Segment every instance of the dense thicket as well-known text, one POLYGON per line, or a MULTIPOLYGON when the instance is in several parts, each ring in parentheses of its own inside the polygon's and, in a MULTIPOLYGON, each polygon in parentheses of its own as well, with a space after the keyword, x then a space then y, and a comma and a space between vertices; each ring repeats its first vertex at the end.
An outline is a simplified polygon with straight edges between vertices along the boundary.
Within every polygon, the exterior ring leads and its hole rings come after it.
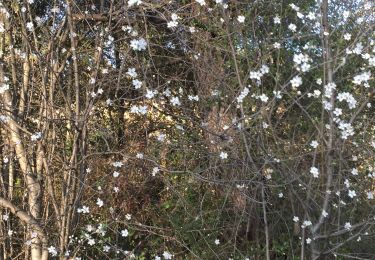
POLYGON ((0 150, 1 154, 0 197, 0 259, 229 259, 371 259, 375 258, 374 235, 374 180, 375 176, 374 81, 375 49, 373 3, 365 0, 331 1, 326 0, 282 1, 267 0, 251 1, 198 0, 180 1, 102 0, 68 1, 6 0, 0 3, 0 150))

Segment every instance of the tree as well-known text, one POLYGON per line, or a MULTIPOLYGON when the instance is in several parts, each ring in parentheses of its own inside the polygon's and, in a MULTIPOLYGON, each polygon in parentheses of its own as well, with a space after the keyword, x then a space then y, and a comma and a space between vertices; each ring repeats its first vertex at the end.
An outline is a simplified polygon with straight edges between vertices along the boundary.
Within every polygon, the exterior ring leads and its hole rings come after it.
POLYGON ((374 219, 373 205, 374 151, 373 107, 374 29, 373 4, 366 1, 300 1, 297 5, 291 1, 142 1, 138 0, 120 1, 26 1, 6 1, 0 5, 0 30, 1 164, 0 219, 1 249, 4 259, 12 259, 21 254, 25 259, 70 258, 88 258, 119 259, 135 257, 142 259, 160 258, 235 259, 306 259, 322 259, 332 257, 371 259, 375 250, 371 243, 374 219))

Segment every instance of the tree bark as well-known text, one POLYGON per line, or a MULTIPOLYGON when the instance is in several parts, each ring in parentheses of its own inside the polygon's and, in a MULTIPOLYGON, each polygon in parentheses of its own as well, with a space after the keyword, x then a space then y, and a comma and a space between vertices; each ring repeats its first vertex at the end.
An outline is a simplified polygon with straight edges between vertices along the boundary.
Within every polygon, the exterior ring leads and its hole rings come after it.
MULTIPOLYGON (((333 73, 332 58, 330 42, 330 35, 328 15, 329 10, 328 5, 328 0, 323 0, 321 6, 321 14, 322 18, 321 24, 322 32, 323 57, 324 65, 324 79, 325 84, 333 83, 333 73)), ((333 179, 333 168, 334 152, 333 148, 335 141, 335 125, 333 120, 334 116, 332 112, 335 104, 335 95, 334 90, 329 100, 332 109, 328 111, 329 117, 329 122, 328 139, 326 152, 325 159, 325 169, 326 181, 325 185, 326 191, 330 189, 333 179)), ((321 213, 318 222, 310 229, 314 238, 316 236, 317 232, 324 222, 324 217, 321 213)), ((319 259, 321 253, 313 239, 311 245, 312 255, 312 259, 319 259)), ((328 212, 328 208, 331 196, 330 197, 331 192, 325 192, 325 196, 322 203, 322 210, 328 212)))
MULTIPOLYGON (((30 168, 28 161, 28 157, 21 138, 20 129, 21 128, 18 124, 13 114, 12 98, 9 90, 5 90, 1 96, 6 113, 5 113, 8 117, 6 124, 8 128, 8 132, 10 139, 11 144, 15 151, 21 171, 24 177, 27 188, 28 194, 28 204, 30 213, 33 218, 37 220, 40 218, 40 198, 41 190, 40 185, 38 181, 33 174, 30 168)), ((32 260, 41 259, 42 255, 41 248, 41 240, 37 237, 33 237, 32 242, 31 250, 32 260)), ((4 79, 3 66, 1 62, 0 67, 0 84, 4 84, 4 79)), ((34 233, 35 231, 32 225, 30 233, 34 233)))
POLYGON ((42 228, 34 217, 30 215, 26 212, 20 209, 12 203, 4 198, 0 197, 0 207, 8 209, 12 213, 16 216, 25 224, 26 224, 37 234, 38 240, 40 240, 43 246, 44 247, 40 247, 40 251, 37 256, 35 251, 32 250, 32 260, 47 260, 48 258, 47 243, 47 237, 42 228))

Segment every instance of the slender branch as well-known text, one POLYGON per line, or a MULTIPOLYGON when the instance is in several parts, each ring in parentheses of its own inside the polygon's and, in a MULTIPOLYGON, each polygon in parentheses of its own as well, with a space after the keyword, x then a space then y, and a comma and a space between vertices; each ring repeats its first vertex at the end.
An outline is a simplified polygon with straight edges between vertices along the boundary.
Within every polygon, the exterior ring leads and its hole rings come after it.
POLYGON ((47 242, 47 237, 43 229, 33 217, 26 212, 18 208, 18 207, 8 200, 4 198, 0 197, 0 207, 6 208, 8 209, 15 215, 24 223, 32 227, 33 229, 38 235, 44 244, 48 243, 47 242))

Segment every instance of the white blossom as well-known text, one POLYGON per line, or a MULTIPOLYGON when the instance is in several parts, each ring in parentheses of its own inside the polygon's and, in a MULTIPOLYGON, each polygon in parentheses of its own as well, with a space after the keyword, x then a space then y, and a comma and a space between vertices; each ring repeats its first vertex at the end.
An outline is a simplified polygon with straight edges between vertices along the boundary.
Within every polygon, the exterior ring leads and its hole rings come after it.
POLYGON ((282 97, 281 91, 273 91, 273 93, 276 99, 281 99, 282 97))
POLYGON ((157 136, 157 140, 161 142, 165 141, 166 135, 164 134, 160 134, 157 136))
POLYGON ((281 20, 279 16, 275 16, 273 19, 274 23, 276 24, 280 24, 281 22, 281 20))
POLYGON ((121 236, 123 237, 127 237, 129 234, 128 230, 126 229, 122 230, 121 231, 121 236))
POLYGON ((347 42, 348 41, 351 39, 351 34, 347 33, 345 35, 344 33, 344 38, 347 42))
POLYGON ((343 12, 343 18, 346 20, 350 15, 350 11, 347 10, 343 12))
POLYGON ((249 88, 245 87, 238 97, 237 96, 237 101, 238 103, 242 103, 244 98, 248 95, 250 91, 249 92, 249 88))
POLYGON ((89 213, 89 207, 85 206, 81 207, 83 208, 78 208, 77 211, 78 213, 82 213, 85 214, 89 213))
POLYGON ((88 232, 93 232, 94 231, 94 227, 92 225, 88 225, 87 224, 86 229, 88 232))
POLYGON ((140 89, 142 86, 142 81, 138 80, 139 79, 136 79, 132 80, 132 85, 133 85, 135 89, 140 89))
POLYGON ((263 77, 263 75, 268 73, 269 71, 269 67, 268 66, 263 64, 260 69, 261 70, 259 70, 262 75, 263 77))
MULTIPOLYGON (((169 260, 167 259, 172 259, 173 255, 169 252, 168 251, 164 251, 163 254, 164 259, 169 260)), ((195 0, 197 1, 199 0, 195 0)))
POLYGON ((361 85, 362 83, 366 83, 370 80, 371 76, 371 72, 369 71, 367 71, 362 73, 358 75, 356 75, 353 79, 353 83, 357 85, 361 85))
POLYGON ((34 30, 34 26, 32 22, 27 22, 26 25, 27 30, 29 31, 33 31, 34 30))
POLYGON ((228 153, 226 152, 220 152, 220 153, 219 157, 223 160, 227 159, 228 157, 228 153))
POLYGON ((369 66, 374 67, 375 67, 375 56, 373 56, 368 59, 369 66))
POLYGON ((338 117, 341 115, 342 115, 342 109, 338 108, 335 108, 335 110, 333 112, 334 115, 338 117))
POLYGON ((188 99, 191 101, 199 101, 199 96, 198 95, 192 96, 194 95, 188 95, 188 99))
POLYGON ((130 46, 133 50, 138 51, 146 50, 147 44, 146 40, 143 38, 138 38, 140 39, 135 39, 131 40, 130 45, 130 46))
POLYGON ((316 15, 312 12, 309 12, 307 16, 306 17, 311 20, 315 20, 316 19, 316 15))
POLYGON ((237 18, 237 21, 240 23, 244 23, 245 21, 245 16, 241 15, 240 14, 237 18))
POLYGON ((167 27, 170 28, 174 28, 178 26, 178 20, 179 18, 177 14, 173 13, 172 12, 171 18, 172 20, 167 23, 167 27))
POLYGON ((134 79, 135 78, 136 78, 138 74, 137 73, 135 68, 128 68, 128 71, 126 73, 127 75, 134 79))
POLYGON ((293 59, 293 60, 296 65, 301 65, 306 64, 310 61, 310 57, 306 54, 299 53, 301 54, 294 54, 293 59))
POLYGON ((348 191, 348 195, 350 198, 354 198, 356 196, 356 192, 354 190, 350 190, 348 191))
POLYGON ((331 111, 333 107, 331 103, 329 101, 325 100, 323 102, 324 108, 325 110, 330 111, 331 111))
POLYGON ((314 148, 314 149, 318 147, 319 143, 315 140, 313 140, 310 144, 310 146, 314 148))
POLYGON ((290 25, 289 23, 288 29, 292 31, 292 32, 296 32, 297 26, 295 24, 291 23, 290 25))
POLYGON ((180 100, 178 99, 180 98, 175 96, 171 98, 171 104, 174 106, 180 106, 181 104, 180 100))
POLYGON ((97 207, 102 207, 104 204, 104 202, 99 198, 97 198, 97 202, 95 203, 99 206, 97 207))
POLYGON ((312 174, 314 178, 318 178, 319 174, 319 169, 315 167, 311 167, 310 169, 310 173, 312 174))
POLYGON ((119 168, 123 166, 123 163, 120 161, 115 161, 117 162, 113 162, 112 165, 117 168, 119 168))
POLYGON ((269 99, 267 95, 263 94, 257 97, 257 98, 261 100, 261 101, 265 103, 268 102, 269 99))
POLYGON ((354 109, 356 107, 357 103, 357 102, 354 97, 350 93, 346 92, 341 92, 343 93, 339 93, 337 97, 338 101, 340 101, 340 102, 344 100, 346 101, 350 109, 354 109))
POLYGON ((41 139, 42 135, 42 133, 41 132, 37 132, 32 135, 31 136, 31 141, 35 142, 36 141, 40 139, 41 139))
POLYGON ((293 3, 289 4, 289 5, 293 10, 298 12, 300 9, 300 8, 293 3))
POLYGON ((251 71, 250 73, 250 77, 251 79, 255 79, 260 80, 261 76, 262 76, 260 72, 256 71, 251 71))
POLYGON ((161 170, 157 167, 154 167, 151 174, 152 176, 156 176, 156 174, 161 170))
POLYGON ((147 114, 148 110, 147 111, 148 107, 147 105, 140 106, 134 105, 130 108, 130 113, 133 113, 143 115, 147 114))
POLYGON ((321 93, 321 91, 317 89, 316 89, 312 92, 314 93, 308 93, 308 97, 312 97, 316 98, 320 97, 321 93))
POLYGON ((109 97, 106 101, 107 106, 112 106, 113 104, 113 102, 109 97))
POLYGON ((128 6, 130 7, 134 5, 139 5, 143 2, 140 0, 128 0, 128 6))
POLYGON ((310 70, 311 66, 311 65, 307 63, 303 63, 300 67, 300 69, 302 72, 306 72, 310 70))
POLYGON ((354 134, 354 130, 351 124, 347 122, 341 120, 339 123, 338 127, 341 131, 341 138, 345 140, 350 136, 353 136, 354 134))
POLYGON ((357 43, 355 47, 352 51, 352 53, 359 55, 362 53, 363 49, 364 48, 362 43, 360 42, 358 43, 357 43))
POLYGON ((302 85, 302 78, 299 76, 295 76, 290 82, 293 88, 296 88, 302 85))
POLYGON ((350 230, 352 227, 352 225, 348 222, 346 222, 344 226, 344 227, 346 230, 350 230))
POLYGON ((47 247, 49 248, 47 249, 49 253, 53 256, 57 256, 57 251, 55 247, 53 246, 49 246, 51 247, 47 247))
POLYGON ((259 81, 261 80, 261 77, 265 74, 269 72, 269 67, 266 65, 262 65, 260 69, 257 71, 250 71, 250 77, 251 79, 255 79, 259 81))
POLYGON ((301 226, 303 228, 305 228, 312 225, 312 222, 308 220, 305 220, 301 226))
POLYGON ((91 238, 89 239, 88 240, 88 245, 92 246, 95 245, 95 240, 91 238))
POLYGON ((358 170, 355 168, 353 168, 351 172, 351 174, 355 176, 358 175, 358 170))
POLYGON ((336 84, 332 82, 329 83, 324 86, 324 96, 327 98, 331 98, 331 97, 333 93, 336 88, 336 84))
POLYGON ((145 98, 146 97, 148 99, 152 99, 158 92, 155 90, 151 90, 147 89, 146 92, 145 98))

